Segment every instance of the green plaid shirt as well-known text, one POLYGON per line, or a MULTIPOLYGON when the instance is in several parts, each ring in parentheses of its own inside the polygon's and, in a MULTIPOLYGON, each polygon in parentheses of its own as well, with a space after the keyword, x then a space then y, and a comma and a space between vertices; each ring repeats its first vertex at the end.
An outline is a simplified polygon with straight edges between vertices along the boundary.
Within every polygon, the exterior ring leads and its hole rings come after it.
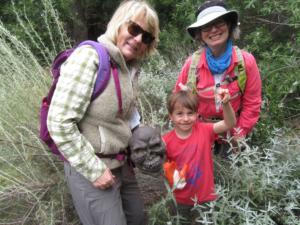
POLYGON ((99 60, 96 52, 91 46, 84 46, 75 50, 61 68, 61 73, 55 92, 53 96, 48 115, 47 122, 48 128, 51 136, 57 145, 59 149, 72 166, 85 177, 92 182, 102 175, 107 166, 94 154, 94 150, 92 146, 83 135, 79 132, 77 124, 83 117, 89 105, 96 77, 97 67, 99 60))

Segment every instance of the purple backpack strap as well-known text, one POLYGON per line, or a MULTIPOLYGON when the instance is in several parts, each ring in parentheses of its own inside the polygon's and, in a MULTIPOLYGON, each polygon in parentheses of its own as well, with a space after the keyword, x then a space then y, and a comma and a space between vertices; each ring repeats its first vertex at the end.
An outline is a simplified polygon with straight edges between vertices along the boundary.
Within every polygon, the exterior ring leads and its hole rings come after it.
POLYGON ((93 41, 88 40, 81 43, 77 46, 79 47, 83 45, 89 45, 93 47, 96 50, 99 57, 99 62, 97 76, 94 88, 91 99, 92 101, 102 93, 106 87, 108 83, 110 76, 110 58, 108 53, 106 49, 100 43, 93 41))
POLYGON ((120 115, 122 112, 122 103, 121 90, 119 78, 118 74, 118 70, 115 64, 111 63, 109 55, 106 49, 100 43, 93 41, 88 40, 81 43, 78 47, 79 47, 83 45, 90 45, 94 47, 98 54, 99 58, 99 63, 96 81, 95 84, 91 99, 92 101, 102 93, 106 87, 108 83, 110 76, 111 65, 113 65, 112 67, 112 71, 115 84, 116 91, 118 100, 118 107, 120 115))

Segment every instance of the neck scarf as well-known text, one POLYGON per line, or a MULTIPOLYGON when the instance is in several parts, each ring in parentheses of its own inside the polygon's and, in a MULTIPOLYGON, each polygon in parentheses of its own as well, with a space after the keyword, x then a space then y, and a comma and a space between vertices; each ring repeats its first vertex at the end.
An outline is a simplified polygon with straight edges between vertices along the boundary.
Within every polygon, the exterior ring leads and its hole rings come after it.
POLYGON ((213 55, 211 50, 207 45, 206 48, 206 57, 208 65, 209 68, 213 75, 218 74, 222 74, 229 66, 231 62, 232 50, 232 40, 228 40, 226 50, 222 55, 216 58, 213 55))

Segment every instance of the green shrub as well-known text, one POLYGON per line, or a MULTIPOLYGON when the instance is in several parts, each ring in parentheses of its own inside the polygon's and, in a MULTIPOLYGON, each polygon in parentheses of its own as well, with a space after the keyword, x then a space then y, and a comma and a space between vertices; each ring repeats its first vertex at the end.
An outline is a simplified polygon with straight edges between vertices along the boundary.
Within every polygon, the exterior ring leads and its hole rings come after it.
MULTIPOLYGON (((222 225, 237 224, 241 225, 252 224, 262 225, 283 224, 291 224, 295 225, 300 223, 300 209, 299 205, 300 193, 300 159, 298 149, 300 140, 298 136, 285 133, 279 130, 274 135, 270 140, 271 145, 263 149, 247 147, 240 155, 233 156, 230 161, 225 161, 219 157, 215 158, 215 170, 216 190, 218 197, 218 200, 201 205, 195 204, 194 208, 199 216, 197 220, 203 224, 215 224, 222 225)), ((176 224, 176 218, 172 217, 166 209, 169 201, 172 201, 171 191, 169 190, 168 195, 150 209, 150 221, 155 221, 150 224, 161 225, 171 222, 170 224, 176 224), (155 218, 157 213, 160 219, 155 218)))
POLYGON ((143 65, 139 79, 140 88, 139 107, 142 118, 142 123, 153 125, 158 125, 163 128, 163 127, 167 128, 168 114, 166 106, 167 98, 170 93, 175 85, 176 79, 179 73, 179 69, 175 66, 179 64, 178 63, 173 66, 169 63, 167 59, 161 55, 157 54, 151 58, 148 62, 143 65))

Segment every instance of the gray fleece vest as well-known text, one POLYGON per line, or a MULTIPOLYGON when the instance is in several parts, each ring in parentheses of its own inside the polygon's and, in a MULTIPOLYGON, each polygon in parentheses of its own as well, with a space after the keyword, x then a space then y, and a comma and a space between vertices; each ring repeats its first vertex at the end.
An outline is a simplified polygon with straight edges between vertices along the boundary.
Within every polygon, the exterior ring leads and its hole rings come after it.
MULTIPOLYGON (((93 101, 90 104, 83 118, 79 124, 79 130, 87 139, 91 144, 96 152, 104 154, 115 154, 127 148, 129 140, 131 136, 131 130, 129 124, 129 120, 134 107, 136 92, 136 84, 132 84, 138 80, 131 81, 131 80, 128 68, 123 65, 117 68, 120 82, 122 99, 122 106, 123 112, 121 116, 119 113, 118 102, 114 80, 112 73, 108 84, 104 91, 93 101)), ((116 168, 123 165, 124 161, 119 161, 114 159, 102 158, 102 161, 111 169, 116 168)), ((108 48, 109 54, 113 57, 113 52, 108 48)), ((124 63, 122 62, 117 62, 117 64, 124 63)))

